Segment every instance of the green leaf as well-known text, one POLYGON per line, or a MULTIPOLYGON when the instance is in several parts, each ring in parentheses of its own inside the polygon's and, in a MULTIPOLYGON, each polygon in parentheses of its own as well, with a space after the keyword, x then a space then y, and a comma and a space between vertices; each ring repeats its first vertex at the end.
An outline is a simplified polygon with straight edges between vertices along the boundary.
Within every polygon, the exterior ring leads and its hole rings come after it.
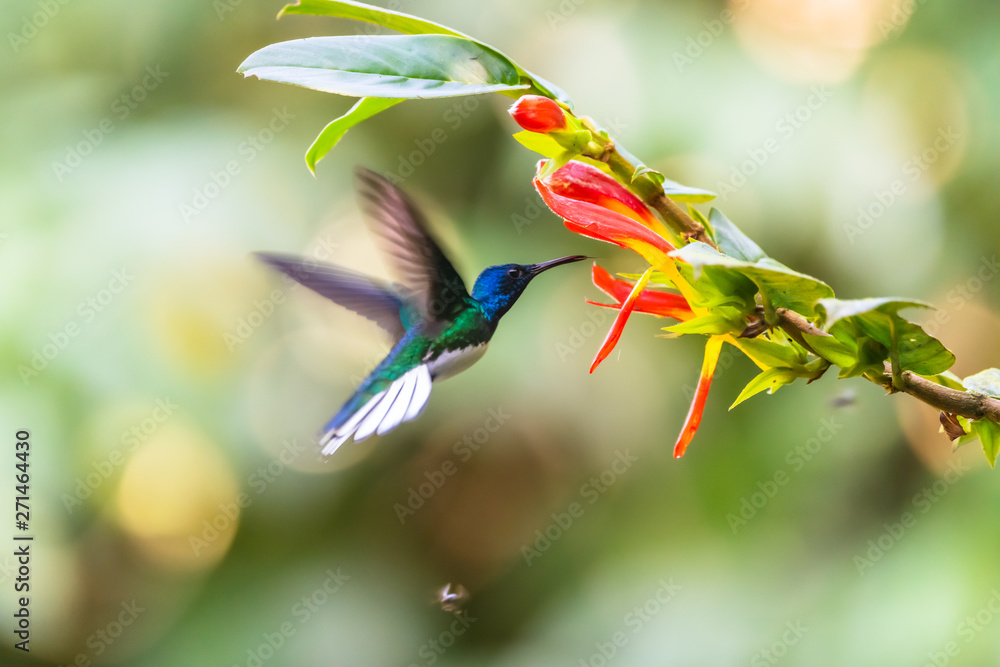
POLYGON ((636 167, 632 175, 632 183, 642 178, 646 178, 658 186, 662 186, 666 181, 665 175, 658 171, 650 168, 643 164, 636 167))
POLYGON ((672 199, 683 202, 700 203, 714 199, 717 195, 710 191, 686 186, 666 178, 661 172, 651 169, 635 156, 625 149, 621 144, 616 142, 615 147, 618 153, 635 167, 632 177, 633 182, 640 178, 646 178, 663 187, 665 193, 672 199))
MULTIPOLYGON (((547 134, 533 132, 526 130, 522 130, 512 135, 513 138, 524 147, 547 158, 553 158, 565 149, 547 134)), ((585 157, 581 156, 582 161, 587 161, 591 164, 597 162, 585 157)), ((602 168, 607 174, 610 170, 605 163, 602 168)))
POLYGON ((278 14, 279 18, 285 14, 320 15, 362 21, 376 24, 407 35, 448 35, 463 38, 475 43, 511 64, 519 75, 531 80, 539 93, 558 100, 572 108, 572 102, 567 94, 555 85, 523 69, 512 60, 500 51, 465 34, 437 23, 404 13, 347 0, 301 0, 297 3, 285 6, 278 14))
POLYGON ((717 195, 710 191, 683 185, 670 179, 664 178, 662 184, 665 194, 673 200, 678 201, 692 203, 701 203, 714 199, 717 195))
POLYGON ((722 254, 710 246, 700 242, 693 242, 682 248, 671 252, 670 256, 680 259, 692 266, 696 276, 706 267, 711 267, 747 278, 755 284, 765 300, 765 304, 770 303, 774 308, 783 307, 808 315, 813 314, 815 302, 819 299, 833 296, 833 291, 828 285, 810 276, 796 272, 768 257, 752 262, 741 260, 722 254))
MULTIPOLYGON (((889 355, 888 349, 877 341, 865 335, 860 335, 853 339, 856 350, 856 362, 852 365, 843 367, 838 375, 840 379, 859 376, 869 373, 880 375, 885 371, 884 364, 889 355)), ((845 322, 838 322, 834 330, 843 325, 846 329, 851 327, 845 322)))
POLYGON ((916 300, 893 297, 885 298, 872 298, 852 300, 824 299, 818 304, 821 314, 823 314, 826 327, 831 327, 838 320, 868 313, 872 311, 878 311, 888 313, 894 313, 906 308, 935 308, 932 304, 916 300))
POLYGON ((771 368, 761 373, 748 383, 732 405, 730 406, 730 410, 749 398, 763 391, 767 390, 772 394, 779 388, 784 385, 792 383, 799 376, 794 370, 786 368, 771 368))
POLYGON ((842 368, 849 368, 857 363, 857 346, 849 347, 833 336, 819 336, 803 333, 803 339, 820 355, 834 364, 842 368))
POLYGON ((961 427, 965 430, 965 434, 953 441, 953 445, 952 452, 956 451, 960 448, 978 439, 978 437, 975 433, 971 420, 960 415, 955 415, 961 427))
POLYGON ((376 36, 353 35, 345 36, 308 38, 273 44, 260 49, 245 60, 237 70, 247 76, 301 86, 325 92, 356 97, 409 98, 432 98, 526 89, 529 85, 520 83, 518 72, 509 61, 474 42, 458 37, 442 35, 422 35, 376 36))
POLYGON ((688 203, 687 207, 689 215, 697 222, 703 225, 711 235, 713 231, 711 224, 704 214, 690 203, 688 203))
POLYGON ((545 179, 563 167, 570 161, 579 156, 578 153, 572 150, 565 150, 560 154, 555 156, 547 161, 544 170, 539 173, 536 178, 541 179, 545 179))
POLYGON ((933 307, 923 302, 896 298, 878 298, 855 300, 822 299, 817 302, 817 310, 823 315, 826 325, 832 333, 843 323, 852 325, 857 333, 872 339, 888 350, 892 348, 893 328, 895 330, 901 370, 910 370, 921 375, 933 375, 944 372, 955 362, 955 357, 940 341, 926 333, 920 326, 900 316, 897 311, 912 307, 933 307))
MULTIPOLYGON (((512 135, 515 140, 523 146, 534 152, 551 159, 559 159, 567 150, 550 135, 523 130, 512 135)), ((608 175, 614 175, 607 164, 587 157, 583 155, 576 155, 572 159, 589 164, 598 168, 608 175)))
POLYGON ((1000 398, 1000 370, 995 368, 991 368, 965 378, 962 382, 966 390, 982 394, 996 398, 1000 398))
MULTIPOLYGON (((675 288, 676 287, 671 279, 667 274, 654 270, 650 275, 649 282, 655 284, 675 288)), ((617 274, 621 277, 626 278, 634 282, 640 278, 643 274, 626 273, 620 272, 617 274)))
POLYGON ((971 426, 974 432, 979 438, 983 447, 984 452, 991 467, 995 467, 996 460, 1000 449, 1000 425, 984 419, 972 422, 971 426))
POLYGON ((463 37, 469 37, 440 24, 403 13, 348 0, 300 0, 299 2, 285 6, 278 14, 279 18, 286 14, 313 15, 321 15, 370 22, 406 34, 442 34, 463 37))
POLYGON ((715 234, 715 239, 721 251, 725 254, 736 259, 752 263, 764 259, 766 255, 759 246, 735 226, 720 210, 713 208, 710 212, 710 222, 715 234))
POLYGON ((693 286, 696 295, 689 299, 691 306, 714 309, 725 306, 738 308, 744 316, 756 309, 755 295, 758 289, 754 282, 742 275, 731 270, 712 266, 697 269, 689 264, 681 263, 677 265, 679 272, 686 282, 693 286))
POLYGON ((755 361, 773 368, 783 367, 799 369, 806 360, 792 345, 783 345, 760 337, 750 339, 751 338, 736 339, 736 346, 755 361))
POLYGON ((702 316, 677 324, 662 329, 675 334, 704 334, 715 335, 729 333, 734 331, 734 323, 724 316, 713 314, 702 316))
POLYGON ((358 100, 347 113, 331 122, 322 130, 306 153, 306 162, 311 172, 315 173, 316 164, 334 147, 350 128, 359 123, 402 101, 398 99, 365 97, 358 100))
MULTIPOLYGON (((667 178, 660 172, 650 168, 640 162, 636 167, 632 177, 633 182, 642 178, 646 179, 663 188, 665 194, 676 201, 691 203, 701 203, 715 198, 716 194, 707 190, 686 186, 667 178)), ((619 154, 622 152, 619 146, 619 154)))
POLYGON ((960 391, 965 391, 966 389, 960 378, 950 371, 946 371, 935 375, 929 378, 948 388, 960 391))

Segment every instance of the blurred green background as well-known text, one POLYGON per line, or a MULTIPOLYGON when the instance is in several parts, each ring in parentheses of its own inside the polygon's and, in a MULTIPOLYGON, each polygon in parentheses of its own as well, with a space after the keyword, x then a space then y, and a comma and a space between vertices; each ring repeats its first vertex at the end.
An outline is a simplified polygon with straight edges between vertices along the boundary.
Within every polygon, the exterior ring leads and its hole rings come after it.
MULTIPOLYGON (((515 129, 499 96, 406 103, 353 130, 311 177, 301 157, 311 139, 352 100, 240 77, 234 69, 263 44, 307 35, 364 33, 364 25, 303 16, 274 21, 280 2, 6 0, 0 13, 0 249, 2 358, 3 495, 13 526, 13 445, 16 429, 31 429, 32 556, 31 655, 12 650, 13 545, 0 558, 4 627, 0 664, 184 666, 219 665, 1000 665, 1000 479, 973 444, 953 455, 933 412, 860 381, 802 383, 725 411, 754 370, 746 360, 725 351, 701 431, 683 460, 670 457, 700 366, 701 341, 654 339, 662 322, 636 315, 615 352, 592 376, 586 372, 611 319, 583 302, 598 295, 584 266, 562 268, 539 279, 506 318, 486 357, 468 372, 437 386, 426 414, 408 426, 318 460, 314 434, 388 348, 376 326, 276 277, 248 256, 254 250, 292 252, 385 274, 353 201, 350 173, 356 163, 406 178, 404 186, 431 210, 435 226, 467 281, 488 264, 591 253, 613 271, 639 271, 638 257, 567 233, 529 186, 535 159, 508 137, 515 129), (471 594, 460 616, 434 603, 436 591, 450 582, 471 594)), ((898 294, 940 304, 933 330, 958 354, 959 376, 1000 364, 997 271, 1000 153, 1000 5, 990 1, 765 0, 724 2, 400 0, 393 6, 476 35, 559 85, 631 150, 672 179, 725 194, 715 203, 778 260, 828 281, 842 298, 898 294)))

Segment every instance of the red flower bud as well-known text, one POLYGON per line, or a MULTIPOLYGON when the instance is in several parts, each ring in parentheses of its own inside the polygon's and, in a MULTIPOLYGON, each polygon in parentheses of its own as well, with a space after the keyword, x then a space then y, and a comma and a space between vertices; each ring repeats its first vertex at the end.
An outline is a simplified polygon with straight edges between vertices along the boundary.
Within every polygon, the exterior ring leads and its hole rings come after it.
POLYGON ((523 95, 508 110, 511 117, 524 129, 532 132, 545 133, 566 129, 567 121, 564 111, 557 103, 546 97, 535 95, 523 95))

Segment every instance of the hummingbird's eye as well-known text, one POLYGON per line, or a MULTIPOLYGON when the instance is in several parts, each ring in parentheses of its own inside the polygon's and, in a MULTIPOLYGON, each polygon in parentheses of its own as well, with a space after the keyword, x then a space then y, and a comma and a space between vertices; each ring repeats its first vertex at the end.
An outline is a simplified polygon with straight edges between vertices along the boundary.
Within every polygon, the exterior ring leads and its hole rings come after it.
POLYGON ((520 278, 522 275, 522 269, 518 267, 514 267, 507 270, 507 275, 511 278, 520 278))

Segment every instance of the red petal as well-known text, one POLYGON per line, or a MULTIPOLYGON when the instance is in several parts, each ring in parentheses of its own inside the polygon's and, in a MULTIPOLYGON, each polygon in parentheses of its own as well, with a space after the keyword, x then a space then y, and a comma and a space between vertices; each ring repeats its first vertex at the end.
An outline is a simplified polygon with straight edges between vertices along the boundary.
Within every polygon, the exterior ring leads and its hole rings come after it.
POLYGON ((590 305, 613 309, 620 310, 622 303, 606 304, 598 302, 593 301, 589 299, 585 299, 585 302, 590 305))
POLYGON ((674 457, 679 458, 683 456, 689 443, 693 438, 700 424, 714 373, 721 349, 723 339, 717 336, 713 336, 708 339, 705 350, 702 370, 697 389, 682 430, 674 448, 674 457))
MULTIPOLYGON (((684 297, 678 294, 647 289, 642 292, 635 304, 633 311, 669 317, 684 321, 693 317, 693 313, 684 297)), ((600 289, 621 303, 626 300, 632 289, 633 285, 624 280, 613 277, 609 272, 595 264, 592 270, 593 283, 600 289)))
POLYGON ((636 284, 622 306, 607 336, 593 362, 589 372, 593 373, 596 368, 611 352, 620 338, 626 322, 634 307, 636 301, 647 283, 653 269, 649 267, 636 284))
MULTIPOLYGON (((533 182, 549 208, 565 220, 568 228, 585 236, 612 243, 637 252, 654 264, 663 262, 666 254, 676 249, 664 237, 647 227, 633 207, 638 207, 646 217, 652 215, 637 198, 594 167, 578 162, 572 161, 544 180, 536 178, 533 182), (627 205, 626 210, 637 217, 632 217, 607 207, 609 203, 620 210, 627 205), (571 177, 582 174, 584 178, 573 181, 571 177)), ((540 161, 540 168, 544 167, 546 161, 540 161)))
POLYGON ((574 160, 569 162, 546 179, 546 185, 557 194, 581 201, 587 201, 618 212, 650 226, 658 226, 659 222, 645 204, 635 195, 611 177, 593 165, 574 160))
POLYGON ((561 211, 553 209, 558 215, 569 214, 564 217, 566 227, 572 231, 588 237, 618 245, 623 248, 635 250, 645 257, 652 248, 665 255, 675 249, 670 243, 647 228, 629 218, 590 203, 565 200, 568 204, 562 205, 558 202, 553 202, 561 211))
POLYGON ((623 248, 635 250, 652 264, 664 262, 666 255, 674 250, 673 246, 663 238, 640 223, 630 218, 592 203, 579 201, 560 196, 547 189, 536 180, 535 184, 549 208, 564 219, 567 228, 582 235, 618 245, 623 248))

